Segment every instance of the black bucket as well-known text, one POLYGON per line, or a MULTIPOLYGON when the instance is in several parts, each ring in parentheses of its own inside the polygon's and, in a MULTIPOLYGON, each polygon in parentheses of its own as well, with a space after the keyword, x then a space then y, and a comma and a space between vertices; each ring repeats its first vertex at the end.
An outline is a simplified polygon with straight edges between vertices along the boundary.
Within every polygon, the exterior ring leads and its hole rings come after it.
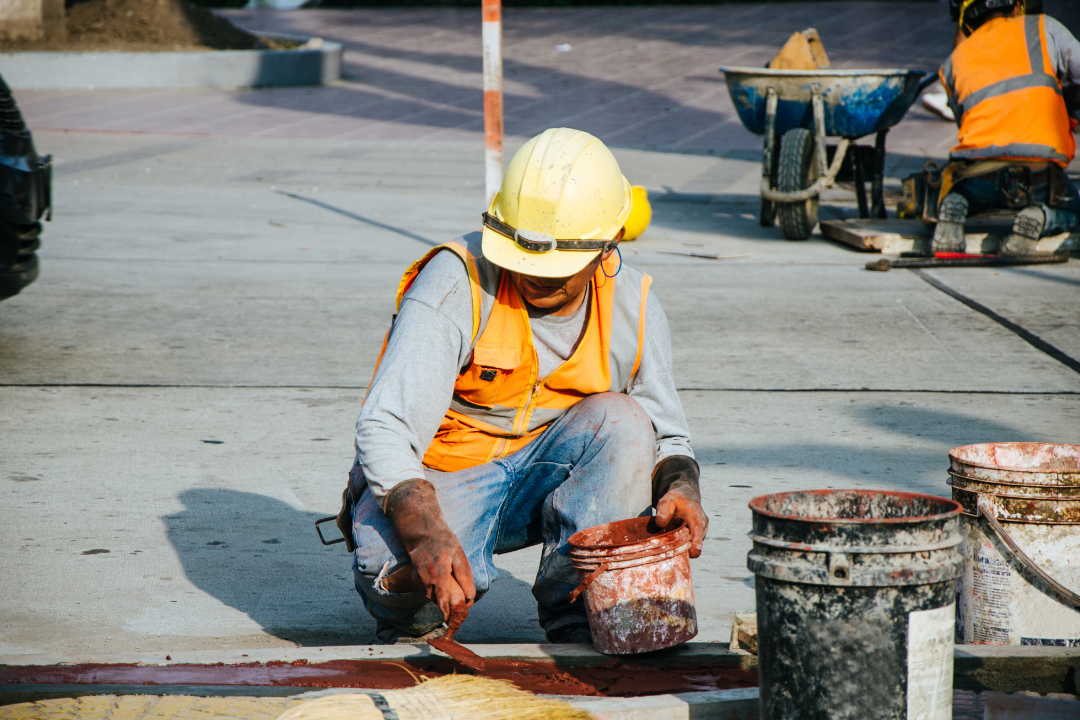
POLYGON ((960 504, 947 498, 909 493, 850 490, 827 490, 766 495, 751 500, 753 523, 748 568, 755 574, 761 714, 762 720, 950 720, 952 715, 952 681, 956 586, 964 562, 958 551, 960 504))

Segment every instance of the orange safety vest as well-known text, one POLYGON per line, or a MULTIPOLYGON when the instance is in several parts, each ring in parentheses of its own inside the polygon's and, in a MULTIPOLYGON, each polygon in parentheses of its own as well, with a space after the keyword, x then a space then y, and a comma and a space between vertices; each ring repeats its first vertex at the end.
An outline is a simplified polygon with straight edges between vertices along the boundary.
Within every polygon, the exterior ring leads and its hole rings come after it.
POLYGON ((940 71, 941 80, 949 95, 949 102, 959 125, 959 144, 950 152, 953 159, 1001 159, 1027 161, 1051 161, 1065 166, 1074 158, 1075 142, 1071 132, 1072 126, 1048 50, 1045 32, 1045 15, 993 18, 977 29, 955 49, 940 71))
POLYGON ((587 325, 572 356, 546 377, 540 377, 526 306, 506 272, 481 257, 479 232, 431 250, 404 273, 397 294, 397 308, 425 265, 441 250, 451 250, 465 262, 472 293, 473 319, 472 356, 456 380, 451 405, 423 459, 425 467, 448 472, 461 470, 498 459, 525 447, 582 398, 601 392, 626 392, 639 367, 644 339, 646 302, 652 277, 615 259, 604 262, 591 280, 587 325))

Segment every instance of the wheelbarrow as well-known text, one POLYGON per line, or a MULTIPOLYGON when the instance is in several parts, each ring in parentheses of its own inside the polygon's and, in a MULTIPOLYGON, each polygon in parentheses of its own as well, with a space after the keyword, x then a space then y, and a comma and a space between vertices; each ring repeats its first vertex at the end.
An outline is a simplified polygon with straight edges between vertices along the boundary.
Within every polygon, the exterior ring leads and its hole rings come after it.
POLYGON ((722 67, 726 83, 739 118, 748 130, 763 137, 760 224, 769 228, 778 220, 784 236, 791 241, 808 239, 817 220, 819 195, 837 181, 854 181, 860 218, 887 218, 883 187, 886 133, 901 120, 918 95, 937 78, 920 70, 780 70, 744 67, 722 67), (855 141, 875 133, 874 147, 856 145, 855 141), (865 184, 869 175, 872 195, 867 203, 865 184), (835 146, 827 144, 826 137, 839 137, 835 146))

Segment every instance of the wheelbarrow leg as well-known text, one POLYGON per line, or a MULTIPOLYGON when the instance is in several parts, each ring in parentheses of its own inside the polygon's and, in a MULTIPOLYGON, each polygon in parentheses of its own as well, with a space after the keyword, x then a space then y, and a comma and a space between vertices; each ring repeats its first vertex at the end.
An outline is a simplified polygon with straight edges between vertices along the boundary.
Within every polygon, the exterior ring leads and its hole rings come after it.
MULTIPOLYGON (((778 98, 775 89, 770 87, 767 91, 766 108, 766 122, 765 135, 763 143, 762 170, 762 176, 767 182, 769 188, 774 188, 776 184, 776 144, 775 121, 778 98)), ((762 198, 759 221, 761 226, 770 227, 775 224, 776 210, 776 202, 762 198)))
POLYGON ((867 199, 863 169, 862 154, 856 145, 853 142, 849 153, 849 157, 852 164, 856 194, 858 205, 858 217, 865 219, 870 217, 867 199))
POLYGON ((812 106, 815 134, 815 149, 817 170, 815 177, 825 175, 828 169, 825 119, 824 110, 824 103, 820 92, 816 87, 812 92, 812 106))
POLYGON ((885 163, 885 142, 888 129, 877 132, 874 153, 874 162, 871 194, 872 198, 871 217, 878 218, 888 218, 884 200, 883 183, 885 163))

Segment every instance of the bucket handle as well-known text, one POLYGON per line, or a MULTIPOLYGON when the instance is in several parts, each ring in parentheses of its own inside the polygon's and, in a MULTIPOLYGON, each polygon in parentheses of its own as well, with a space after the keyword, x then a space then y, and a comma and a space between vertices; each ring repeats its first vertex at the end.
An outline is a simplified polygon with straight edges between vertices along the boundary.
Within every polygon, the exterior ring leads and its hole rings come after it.
POLYGON ((607 570, 609 566, 609 562, 604 562, 599 565, 585 580, 570 593, 568 597, 568 602, 573 603, 587 587, 590 584, 600 576, 603 572, 607 570))
POLYGON ((998 538, 1006 545, 1025 568, 1041 580, 1051 591, 1059 603, 1080 611, 1080 595, 1063 586, 1043 570, 1025 554, 994 516, 993 504, 986 496, 980 495, 978 501, 978 512, 988 523, 998 538))

